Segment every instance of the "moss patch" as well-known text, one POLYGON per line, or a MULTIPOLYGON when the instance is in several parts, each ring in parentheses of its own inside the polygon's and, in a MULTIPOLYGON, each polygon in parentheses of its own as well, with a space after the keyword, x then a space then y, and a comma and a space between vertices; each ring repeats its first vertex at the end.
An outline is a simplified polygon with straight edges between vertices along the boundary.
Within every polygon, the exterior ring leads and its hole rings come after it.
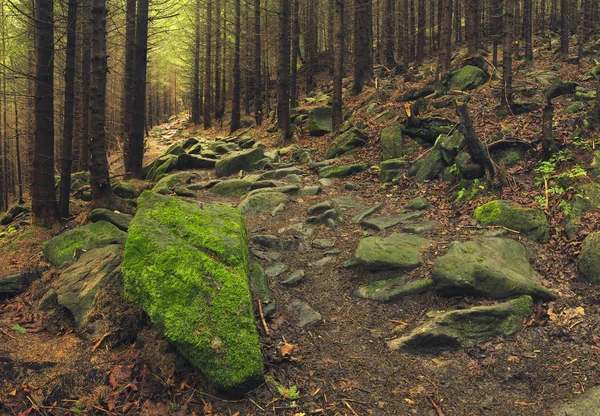
POLYGON ((126 247, 123 268, 126 295, 143 308, 152 320, 191 363, 201 369, 217 388, 232 392, 244 391, 258 385, 263 379, 262 357, 253 315, 248 280, 248 261, 247 238, 243 215, 237 210, 223 205, 205 205, 203 209, 187 202, 145 191, 139 199, 140 208, 131 225, 126 247))
POLYGON ((542 210, 517 206, 514 202, 508 201, 496 200, 483 205, 479 207, 475 210, 474 216, 477 221, 483 225, 502 226, 519 232, 541 243, 547 243, 549 240, 549 226, 546 216, 542 210))

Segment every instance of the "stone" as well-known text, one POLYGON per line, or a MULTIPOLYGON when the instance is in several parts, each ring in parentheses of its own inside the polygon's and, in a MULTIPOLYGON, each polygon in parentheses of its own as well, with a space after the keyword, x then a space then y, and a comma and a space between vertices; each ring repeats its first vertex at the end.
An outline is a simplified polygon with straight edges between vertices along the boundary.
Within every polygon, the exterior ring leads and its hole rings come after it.
POLYGON ((361 204, 356 201, 356 200, 349 196, 337 196, 332 198, 332 200, 337 207, 341 210, 343 211, 360 208, 361 204))
POLYGON ((318 195, 322 193, 322 188, 319 186, 307 186, 300 189, 299 189, 297 194, 300 196, 314 196, 318 195))
POLYGON ((255 164, 265 157, 262 150, 258 148, 233 153, 217 161, 215 167, 217 176, 221 177, 223 176, 227 176, 238 173, 241 170, 248 172, 252 172, 256 169, 255 164))
POLYGON ((216 164, 216 159, 208 158, 196 155, 192 155, 184 153, 178 156, 177 165, 177 169, 181 170, 196 169, 214 169, 216 164))
POLYGON ((458 154, 455 160, 456 166, 461 177, 462 178, 468 180, 472 180, 480 178, 484 176, 485 172, 483 166, 477 163, 473 162, 469 153, 465 151, 458 154))
POLYGON ((449 88, 453 90, 466 91, 475 89, 483 85, 489 80, 489 76, 484 71, 477 67, 469 65, 467 65, 453 73, 448 80, 449 88))
POLYGON ((398 123, 395 123, 382 130, 381 137, 380 143, 382 151, 382 158, 384 161, 397 158, 404 156, 402 125, 398 123))
POLYGON ((240 394, 261 384, 264 378, 262 355, 255 322, 249 285, 247 235, 243 215, 236 209, 220 204, 205 204, 202 210, 195 204, 145 191, 138 200, 138 211, 131 224, 124 255, 123 269, 125 293, 130 300, 142 307, 151 320, 190 363, 200 369, 210 383, 219 390, 234 394, 240 394))
POLYGON ((293 167, 288 168, 284 168, 266 172, 261 175, 261 180, 271 180, 282 179, 291 174, 300 175, 304 174, 303 170, 293 167))
POLYGON ((574 200, 571 204, 571 209, 569 215, 567 215, 567 222, 564 227, 565 233, 571 240, 579 230, 580 226, 579 224, 582 216, 586 211, 600 209, 600 184, 596 183, 588 183, 581 186, 574 200))
POLYGON ((320 214, 333 208, 335 208, 335 203, 331 200, 327 200, 322 202, 321 202, 314 205, 310 206, 307 210, 308 215, 312 215, 311 216, 320 214))
POLYGON ((285 204, 281 203, 275 207, 271 212, 270 215, 273 217, 275 217, 285 210, 285 204))
POLYGON ((250 191, 252 183, 244 179, 230 179, 218 183, 211 187, 209 191, 210 192, 218 195, 230 197, 240 197, 244 195, 250 191))
POLYGON ((282 263, 275 263, 267 268, 265 271, 266 276, 270 278, 274 278, 288 271, 290 269, 289 268, 286 264, 282 263))
POLYGON ((281 260, 284 256, 280 253, 271 251, 266 251, 253 248, 250 250, 253 255, 258 258, 264 260, 268 262, 272 262, 281 260))
POLYGON ((406 167, 407 163, 405 159, 401 158, 396 158, 392 159, 389 159, 384 161, 380 163, 380 170, 383 171, 397 171, 405 167, 406 167))
POLYGON ((237 208, 244 214, 255 213, 266 211, 271 211, 280 204, 289 202, 289 198, 286 194, 279 192, 257 193, 259 194, 248 195, 245 199, 241 201, 237 208))
POLYGON ((343 221, 342 220, 337 210, 335 209, 330 209, 314 216, 311 216, 307 218, 306 222, 310 224, 327 225, 331 228, 333 228, 343 221))
POLYGON ((436 259, 432 273, 432 277, 436 284, 436 290, 447 296, 474 294, 480 296, 496 299, 527 294, 535 298, 545 300, 551 300, 555 298, 554 294, 538 282, 542 278, 531 266, 528 260, 527 248, 519 242, 510 239, 495 237, 490 237, 469 241, 464 243, 454 242, 450 244, 447 254, 436 259))
POLYGON ((153 192, 165 195, 172 193, 175 187, 182 185, 188 184, 198 176, 194 173, 188 172, 179 172, 171 175, 166 176, 159 180, 156 184, 152 189, 152 193, 153 192))
POLYGON ((439 225, 437 222, 429 221, 422 222, 404 225, 400 228, 404 232, 415 234, 422 234, 433 231, 439 225))
POLYGON ((395 278, 378 281, 367 285, 362 286, 355 290, 354 296, 365 299, 373 300, 384 303, 388 303, 399 299, 406 296, 421 294, 433 289, 435 285, 431 279, 418 280, 410 282, 406 282, 404 276, 400 276, 395 278))
POLYGON ((331 165, 338 162, 341 159, 336 158, 335 159, 323 160, 324 161, 314 162, 309 162, 307 166, 311 169, 319 169, 323 167, 331 165))
POLYGON ((297 224, 293 224, 286 230, 289 232, 293 235, 300 236, 304 238, 309 238, 313 236, 315 232, 314 228, 308 226, 303 223, 295 223, 297 224))
POLYGON ((533 299, 529 296, 522 297, 503 303, 491 306, 479 306, 464 310, 457 310, 435 314, 433 319, 414 330, 408 335, 388 341, 389 349, 398 350, 419 354, 438 354, 447 350, 457 350, 461 348, 468 348, 485 341, 494 336, 508 336, 523 330, 523 320, 531 316, 533 309, 533 299))
POLYGON ((294 300, 290 305, 288 309, 291 315, 291 319, 295 325, 300 328, 304 328, 312 326, 318 323, 322 320, 322 315, 316 311, 307 303, 303 301, 299 300, 294 300))
POLYGON ((178 156, 171 154, 157 158, 155 161, 143 168, 143 175, 146 180, 153 182, 157 181, 170 172, 177 168, 178 156))
POLYGON ((299 184, 302 183, 302 178, 298 175, 294 174, 290 174, 285 177, 284 180, 289 183, 299 184))
POLYGON ((334 247, 334 242, 328 239, 314 239, 311 244, 312 248, 319 249, 325 249, 334 247))
POLYGON ((169 155, 173 155, 178 156, 187 152, 185 150, 183 147, 181 142, 176 142, 169 146, 161 155, 162 156, 169 155))
POLYGON ((324 178, 333 178, 347 176, 357 173, 362 172, 370 167, 366 164, 352 164, 354 165, 332 166, 328 166, 324 167, 319 170, 319 177, 324 178))
POLYGON ((111 223, 106 221, 99 221, 63 233, 55 237, 44 244, 42 248, 45 257, 54 268, 60 269, 75 261, 81 251, 85 251, 101 247, 112 244, 125 244, 127 233, 119 229, 111 223))
POLYGON ((394 227, 404 221, 421 217, 424 214, 421 212, 406 212, 391 216, 380 216, 372 217, 364 220, 363 219, 361 223, 365 228, 372 229, 379 231, 382 231, 388 228, 394 227))
POLYGON ((136 197, 135 187, 131 183, 123 182, 116 182, 112 187, 113 193, 117 196, 121 198, 128 199, 132 199, 136 197))
POLYGON ((325 256, 320 259, 316 261, 312 262, 309 263, 308 266, 314 268, 321 268, 325 266, 334 262, 335 261, 334 257, 330 256, 325 256))
POLYGON ((0 219, 0 225, 7 225, 11 223, 13 221, 20 215, 24 213, 28 213, 29 209, 25 207, 19 205, 15 205, 12 207, 4 213, 0 219))
POLYGON ((297 250, 300 245, 300 241, 295 238, 285 239, 281 238, 271 235, 256 235, 251 237, 252 244, 257 244, 274 251, 284 251, 297 250))
POLYGON ((312 161, 310 153, 306 150, 302 149, 296 149, 292 154, 292 159, 296 161, 298 163, 308 163, 312 161))
POLYGON ((250 190, 262 189, 267 188, 274 188, 278 186, 282 186, 284 183, 279 181, 263 180, 256 180, 258 181, 251 182, 250 190))
POLYGON ((325 156, 326 159, 331 159, 341 155, 359 147, 365 146, 368 142, 368 136, 356 127, 352 127, 352 128, 337 136, 330 144, 325 156))
POLYGON ((327 178, 321 178, 320 177, 319 182, 323 187, 330 187, 333 185, 333 181, 331 179, 327 178))
POLYGON ((382 202, 378 204, 371 207, 364 211, 359 213, 355 216, 353 217, 352 222, 356 224, 360 223, 362 221, 366 218, 371 216, 385 207, 385 202, 382 202))
POLYGON ((585 392, 578 394, 572 402, 560 405, 553 409, 552 414, 554 416, 596 416, 600 415, 600 386, 596 386, 588 389, 585 392))
POLYGON ((251 196, 263 193, 294 193, 298 191, 300 189, 298 185, 286 185, 284 186, 278 186, 274 188, 262 188, 253 190, 249 192, 247 196, 251 196))
POLYGON ((423 198, 419 197, 417 197, 410 201, 405 207, 406 209, 413 210, 423 210, 428 209, 429 205, 428 201, 423 198))
POLYGON ((512 201, 495 200, 479 207, 475 210, 474 217, 481 225, 502 226, 517 231, 530 238, 541 243, 547 243, 549 240, 549 225, 545 213, 540 209, 521 207, 512 201))
POLYGON ((441 175, 445 168, 454 164, 456 156, 464 146, 464 136, 457 129, 449 133, 443 133, 438 136, 433 147, 425 157, 414 164, 410 169, 408 174, 422 180, 431 180, 436 178, 441 175))
POLYGON ((377 271, 382 270, 396 270, 409 269, 419 265, 422 261, 421 251, 430 245, 429 241, 420 237, 406 234, 396 233, 386 237, 368 237, 361 240, 356 250, 355 256, 362 266, 369 270, 377 271))
POLYGON ((591 232, 585 239, 581 247, 579 261, 579 268, 581 276, 585 279, 594 282, 600 282, 600 232, 591 232))
POLYGON ((287 279, 281 282, 282 285, 290 287, 296 286, 300 284, 305 278, 305 274, 304 270, 297 270, 293 272, 292 272, 287 279))
POLYGON ((93 308, 93 301, 98 292, 108 287, 120 290, 122 286, 121 264, 123 259, 123 245, 107 245, 107 246, 90 250, 83 254, 79 260, 64 270, 57 281, 56 286, 57 303, 72 312, 77 327, 82 327, 86 322, 86 316, 93 308))
POLYGON ((27 285, 24 281, 20 273, 3 277, 0 278, 0 295, 15 295, 23 292, 27 289, 27 285))
POLYGON ((310 110, 308 116, 309 122, 308 126, 309 132, 311 136, 321 136, 325 134, 333 132, 332 121, 332 112, 331 107, 325 106, 327 107, 320 107, 314 108, 310 110))
POLYGON ((349 190, 351 191, 356 189, 357 188, 357 184, 353 182, 347 182, 344 184, 344 188, 345 190, 349 190))
POLYGON ((197 195, 195 191, 187 187, 183 186, 177 186, 173 189, 173 193, 177 196, 189 198, 197 198, 198 195, 197 195))
POLYGON ((129 227, 130 223, 133 218, 132 215, 115 212, 104 208, 96 208, 89 214, 88 219, 91 222, 106 221, 111 223, 121 230, 123 231, 127 231, 129 227))

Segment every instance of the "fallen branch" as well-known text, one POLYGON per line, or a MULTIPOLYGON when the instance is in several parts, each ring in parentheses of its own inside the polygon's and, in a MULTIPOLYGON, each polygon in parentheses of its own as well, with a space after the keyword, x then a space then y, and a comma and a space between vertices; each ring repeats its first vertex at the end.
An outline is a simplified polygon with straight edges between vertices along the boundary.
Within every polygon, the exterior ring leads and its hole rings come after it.
POLYGON ((433 407, 437 413, 437 416, 445 416, 438 404, 434 401, 432 397, 428 395, 427 397, 433 407))
POLYGON ((262 308, 261 299, 257 300, 257 301, 259 313, 263 327, 265 331, 266 335, 269 335, 269 331, 264 315, 262 308))

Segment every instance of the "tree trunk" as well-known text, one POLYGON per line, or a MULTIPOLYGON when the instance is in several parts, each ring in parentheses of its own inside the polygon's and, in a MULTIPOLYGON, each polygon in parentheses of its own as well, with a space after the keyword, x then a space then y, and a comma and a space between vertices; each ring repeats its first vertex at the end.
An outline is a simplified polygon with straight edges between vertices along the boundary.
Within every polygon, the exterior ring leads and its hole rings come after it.
POLYGON ((232 134, 240 128, 241 115, 240 114, 240 93, 241 87, 240 64, 241 25, 241 0, 235 0, 235 44, 233 66, 233 86, 232 109, 232 114, 230 128, 230 134, 232 134))
POLYGON ((211 70, 212 66, 212 1, 208 1, 207 4, 206 39, 205 52, 205 61, 204 84, 204 114, 203 125, 204 129, 208 129, 212 123, 212 88, 211 90, 212 72, 211 70))
POLYGON ((468 0, 466 3, 466 15, 467 19, 466 23, 467 39, 468 53, 471 57, 477 54, 478 42, 478 0, 468 0))
POLYGON ((426 31, 425 0, 419 0, 418 3, 417 30, 417 34, 416 55, 415 60, 417 65, 423 64, 424 55, 425 51, 426 35, 426 31))
POLYGON ((23 194, 23 180, 22 169, 21 154, 20 145, 19 124, 19 120, 18 103, 16 91, 15 90, 14 99, 14 104, 15 126, 15 141, 16 159, 18 187, 18 203, 20 204, 24 203, 23 194))
POLYGON ((318 38, 317 32, 318 33, 317 9, 316 0, 307 0, 307 28, 305 38, 305 48, 307 79, 307 93, 316 88, 316 80, 315 82, 318 38))
POLYGON ((492 12, 493 16, 493 52, 492 63, 496 68, 498 65, 498 46, 502 41, 502 16, 503 6, 504 0, 493 0, 493 8, 492 12))
POLYGON ((371 0, 355 0, 354 31, 354 81, 353 92, 355 95, 360 94, 365 83, 371 80, 373 76, 373 71, 371 57, 371 46, 369 42, 370 38, 372 23, 368 11, 371 0))
POLYGON ((455 43, 458 43, 462 41, 462 18, 461 7, 462 3, 458 0, 454 0, 454 27, 455 39, 455 43))
POLYGON ((79 171, 87 171, 89 168, 89 103, 90 80, 91 42, 91 27, 90 23, 91 15, 91 0, 82 0, 80 14, 82 23, 81 38, 81 46, 82 50, 81 57, 81 97, 80 106, 81 120, 79 137, 80 143, 80 148, 79 171))
POLYGON ((295 108, 297 105, 297 74, 298 56, 298 52, 300 45, 299 13, 299 0, 293 0, 292 34, 291 49, 291 64, 290 87, 290 104, 291 108, 295 108))
POLYGON ((65 75, 65 84, 63 141, 60 192, 59 214, 63 217, 70 217, 69 203, 70 199, 72 156, 73 128, 74 117, 75 71, 75 52, 77 20, 77 0, 68 0, 67 35, 65 75))
POLYGON ((106 0, 92 0, 91 15, 92 34, 91 41, 91 69, 89 130, 91 159, 90 168, 90 180, 93 203, 97 206, 104 204, 113 196, 110 181, 107 157, 106 126, 106 79, 108 70, 107 61, 106 38, 106 19, 107 13, 106 0))
POLYGON ((53 93, 54 53, 54 27, 53 0, 36 0, 35 8, 36 66, 35 89, 35 102, 34 107, 35 121, 33 168, 31 191, 32 203, 32 222, 36 225, 48 225, 56 221, 58 212, 54 184, 54 97, 53 93))
POLYGON ((277 104, 278 126, 281 131, 281 143, 286 143, 291 133, 291 126, 289 104, 289 75, 290 53, 290 0, 279 0, 280 5, 279 16, 279 31, 280 37, 278 66, 277 77, 278 91, 277 104))
POLYGON ((215 0, 215 12, 216 16, 215 21, 215 87, 215 97, 214 101, 215 107, 215 118, 218 120, 222 118, 223 114, 220 113, 221 103, 221 67, 220 69, 221 61, 221 30, 220 26, 221 22, 221 0, 215 0))
POLYGON ((553 122, 554 108, 550 100, 548 100, 547 105, 543 107, 542 120, 542 143, 543 153, 546 160, 550 159, 554 154, 557 150, 556 143, 553 136, 553 122))
POLYGON ((256 125, 259 126, 262 124, 263 100, 262 94, 263 94, 262 88, 261 69, 261 9, 260 0, 254 0, 254 80, 254 113, 256 125))
POLYGON ((191 120, 195 125, 199 125, 201 117, 200 92, 201 87, 200 72, 200 0, 195 0, 194 29, 194 53, 192 89, 191 116, 191 120))
POLYGON ((525 59, 531 62, 533 61, 533 23, 532 4, 532 0, 523 0, 523 20, 524 24, 523 27, 525 46, 525 59))
POLYGON ((384 45, 383 50, 384 62, 386 67, 391 70, 396 66, 394 55, 394 41, 395 37, 394 14, 394 0, 385 0, 385 10, 383 18, 383 39, 384 45))
POLYGON ((132 115, 132 103, 134 71, 135 47, 136 4, 136 0, 127 0, 126 5, 126 18, 125 41, 125 63, 123 81, 122 106, 121 110, 122 114, 121 125, 121 134, 126 148, 129 137, 128 137, 132 115))
POLYGON ((508 111, 512 105, 512 53, 514 5, 514 0, 505 0, 504 27, 503 52, 503 96, 501 100, 502 106, 504 109, 508 111))
POLYGON ((561 35, 560 33, 561 40, 560 53, 565 56, 567 56, 569 52, 569 36, 568 13, 568 4, 567 0, 561 0, 561 35))
POLYGON ((335 36, 334 41, 334 67, 333 86, 332 121, 332 125, 335 132, 343 123, 342 112, 342 86, 343 76, 344 54, 344 0, 336 0, 335 5, 336 3, 334 29, 335 36))
POLYGON ((474 129, 467 105, 465 102, 460 102, 456 101, 456 111, 460 121, 465 139, 465 144, 473 162, 483 166, 487 173, 492 177, 494 176, 495 172, 493 164, 489 156, 485 145, 478 137, 474 129))
POLYGON ((440 32, 440 47, 439 64, 441 72, 444 73, 449 69, 451 61, 451 40, 452 18, 452 0, 442 0, 442 14, 440 32))

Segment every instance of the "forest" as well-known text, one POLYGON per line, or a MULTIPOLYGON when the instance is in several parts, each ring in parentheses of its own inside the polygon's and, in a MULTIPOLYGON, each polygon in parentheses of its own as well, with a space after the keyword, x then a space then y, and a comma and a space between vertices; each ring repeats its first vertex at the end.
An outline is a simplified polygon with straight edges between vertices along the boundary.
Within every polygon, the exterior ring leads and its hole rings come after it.
POLYGON ((600 416, 600 152, 600 1, 587 0, 0 0, 0 414, 15 415, 523 415, 600 416))

